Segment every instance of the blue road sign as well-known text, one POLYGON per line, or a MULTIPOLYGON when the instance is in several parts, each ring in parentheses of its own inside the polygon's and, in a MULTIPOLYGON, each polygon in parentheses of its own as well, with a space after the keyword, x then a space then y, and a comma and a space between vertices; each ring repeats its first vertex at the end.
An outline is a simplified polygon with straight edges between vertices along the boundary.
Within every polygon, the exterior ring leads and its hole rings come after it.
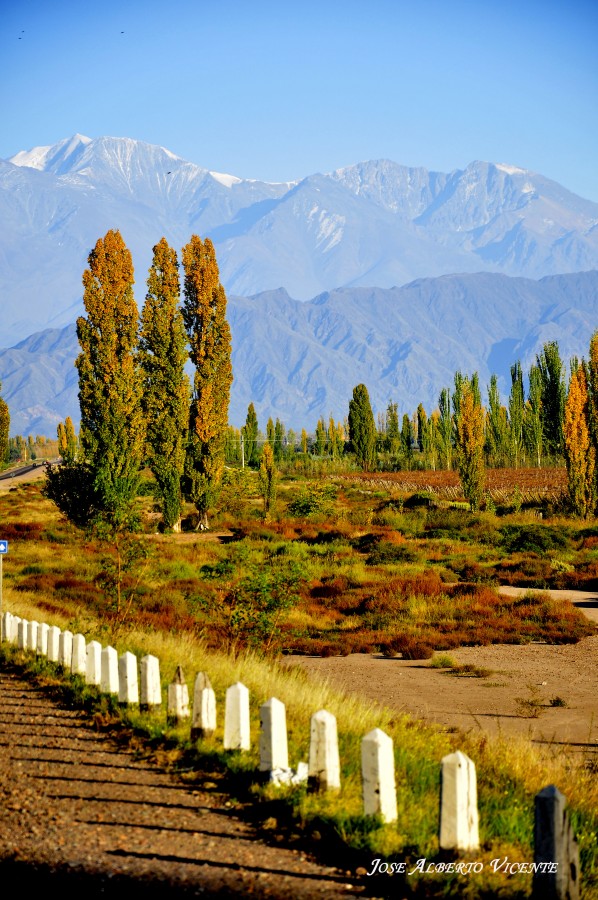
POLYGON ((4 554, 8 553, 8 542, 6 541, 1 541, 0 539, 0 554, 4 554))

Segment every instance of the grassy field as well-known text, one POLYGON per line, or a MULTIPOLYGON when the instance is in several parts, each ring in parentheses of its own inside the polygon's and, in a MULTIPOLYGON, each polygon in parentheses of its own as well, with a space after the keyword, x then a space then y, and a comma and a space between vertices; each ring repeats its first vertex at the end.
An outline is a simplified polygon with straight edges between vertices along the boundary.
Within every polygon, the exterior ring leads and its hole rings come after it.
MULTIPOLYGON (((142 499, 145 532, 138 537, 148 555, 133 566, 122 584, 131 612, 116 611, 113 594, 106 589, 113 551, 65 522, 34 484, 13 489, 0 499, 0 537, 12 542, 4 569, 4 603, 12 612, 58 625, 142 655, 150 651, 160 657, 165 685, 181 663, 191 686, 196 671, 208 671, 222 709, 225 687, 240 679, 251 689, 254 734, 258 734, 257 707, 272 695, 287 704, 291 764, 307 758, 310 714, 325 707, 338 717, 344 787, 339 796, 324 797, 296 789, 285 791, 286 809, 303 838, 343 843, 367 859, 436 857, 440 759, 456 748, 469 754, 478 768, 482 849, 476 858, 487 861, 506 854, 513 860, 532 859, 533 795, 546 784, 556 783, 570 801, 581 848, 586 897, 598 890, 598 790, 595 773, 558 752, 537 750, 523 740, 489 742, 486 737, 451 734, 343 695, 277 663, 276 654, 290 650, 331 654, 376 650, 418 659, 468 643, 577 640, 596 631, 572 606, 540 594, 516 600, 499 597, 493 586, 502 581, 532 586, 594 586, 598 562, 598 529, 594 523, 573 522, 539 507, 526 509, 516 494, 510 508, 475 515, 427 495, 346 478, 308 480, 289 476, 279 484, 277 511, 264 523, 254 475, 232 472, 211 525, 221 539, 193 534, 158 535, 149 478, 142 499), (393 827, 360 816, 359 741, 372 727, 383 727, 394 739, 399 799, 399 822, 393 827)), ((130 724, 148 736, 167 741, 173 759, 188 763, 192 749, 185 732, 168 730, 165 721, 130 714, 130 724)), ((200 757, 235 773, 246 786, 257 762, 255 749, 246 757, 218 752, 221 729, 212 741, 199 744, 200 757)), ((486 866, 483 883, 493 896, 527 896, 530 876, 491 878, 486 866)), ((452 884, 453 896, 480 896, 480 880, 452 884)), ((255 794, 273 802, 272 788, 253 788, 255 794)), ((444 877, 436 886, 439 897, 448 887, 444 877)), ((427 875, 427 891, 436 891, 427 875)))

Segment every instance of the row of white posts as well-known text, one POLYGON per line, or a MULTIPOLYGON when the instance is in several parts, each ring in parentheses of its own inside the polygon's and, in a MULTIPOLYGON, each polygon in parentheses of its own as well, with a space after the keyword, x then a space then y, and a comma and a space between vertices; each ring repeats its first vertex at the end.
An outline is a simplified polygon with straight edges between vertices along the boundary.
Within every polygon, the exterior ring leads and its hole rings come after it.
MULTIPOLYGON (((119 657, 114 647, 103 647, 96 641, 86 642, 83 635, 19 618, 6 611, 1 620, 1 639, 43 656, 98 688, 101 693, 116 695, 121 705, 139 705, 142 710, 156 710, 162 706, 159 660, 153 655, 143 656, 139 665, 135 654, 126 652, 119 657)), ((309 760, 293 770, 289 767, 285 704, 273 697, 260 707, 259 768, 277 784, 309 782, 314 789, 335 790, 340 789, 340 767, 336 717, 324 709, 311 716, 309 760)), ((578 852, 565 811, 566 800, 552 785, 536 796, 535 861, 555 864, 560 874, 550 882, 541 877, 537 893, 544 898, 567 898, 573 900, 578 896, 578 852)), ((479 850, 476 766, 464 753, 458 751, 442 758, 439 839, 440 849, 467 852, 479 850)), ((397 821, 397 809, 393 741, 385 732, 377 728, 367 734, 361 741, 361 763, 364 815, 379 815, 385 823, 397 821)), ((191 715, 188 688, 180 665, 173 681, 168 687, 167 720, 175 725, 191 717, 191 739, 212 737, 216 729, 216 700, 208 675, 200 672, 195 680, 191 715)), ((251 748, 249 689, 238 681, 226 690, 223 749, 246 751, 251 748)))

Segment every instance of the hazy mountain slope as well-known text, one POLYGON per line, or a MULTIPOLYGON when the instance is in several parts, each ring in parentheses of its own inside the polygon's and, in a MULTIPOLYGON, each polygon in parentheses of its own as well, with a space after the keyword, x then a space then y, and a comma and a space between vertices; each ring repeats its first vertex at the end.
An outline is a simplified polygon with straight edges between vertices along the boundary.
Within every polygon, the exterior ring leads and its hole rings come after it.
MULTIPOLYGON (((401 412, 413 412, 420 401, 430 412, 436 405, 441 387, 452 386, 454 371, 478 372, 484 385, 494 371, 500 376, 503 393, 508 394, 510 365, 519 358, 526 372, 546 340, 558 340, 563 360, 587 354, 590 337, 598 326, 598 272, 546 277, 540 281, 489 274, 461 275, 419 280, 398 289, 344 288, 323 294, 308 302, 295 301, 282 289, 247 298, 230 297, 228 310, 233 342, 233 384, 230 421, 238 426, 244 422, 248 404, 254 401, 262 427, 269 415, 280 417, 289 427, 313 429, 319 416, 345 418, 354 385, 365 382, 377 411, 385 411, 389 399, 398 402, 401 412)), ((73 363, 79 349, 73 325, 61 330, 49 330, 33 335, 10 350, 0 350, 0 377, 11 414, 11 433, 54 433, 58 421, 68 415, 78 421, 76 372, 73 363)))
POLYGON ((138 280, 138 301, 142 298, 153 245, 164 235, 178 251, 194 232, 215 240, 222 279, 228 292, 245 295, 283 287, 300 301, 340 286, 391 286, 441 274, 487 271, 535 278, 598 268, 598 204, 584 200, 543 176, 508 165, 478 162, 448 174, 406 167, 384 160, 365 162, 325 175, 312 175, 294 183, 270 184, 207 171, 162 148, 125 138, 87 138, 77 135, 55 145, 18 153, 9 161, 0 162, 0 293, 3 309, 0 344, 6 346, 43 327, 66 325, 80 311, 82 274, 92 245, 110 228, 118 227, 132 252, 138 280))

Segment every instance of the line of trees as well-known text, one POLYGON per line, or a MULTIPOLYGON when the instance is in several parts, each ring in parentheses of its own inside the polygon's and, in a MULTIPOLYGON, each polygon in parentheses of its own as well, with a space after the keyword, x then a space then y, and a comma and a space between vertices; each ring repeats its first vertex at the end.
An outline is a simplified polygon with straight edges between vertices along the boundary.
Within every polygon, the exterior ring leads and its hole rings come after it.
POLYGON ((208 527, 208 512, 222 474, 232 372, 230 331, 226 316, 226 297, 220 281, 214 246, 194 235, 183 249, 184 292, 181 305, 177 254, 163 238, 153 249, 145 302, 140 316, 133 294, 134 273, 131 255, 119 232, 111 230, 96 242, 83 275, 85 315, 77 319, 77 333, 81 349, 77 361, 81 423, 78 448, 73 447, 68 421, 59 430, 64 465, 48 471, 46 493, 72 521, 80 525, 94 524, 115 533, 135 530, 135 504, 141 467, 146 464, 152 469, 158 489, 160 508, 165 526, 179 531, 184 495, 195 504, 200 529, 208 527), (189 357, 195 366, 192 387, 183 369, 189 357))
POLYGON ((540 466, 547 462, 567 465, 570 503, 576 514, 586 516, 595 512, 598 494, 596 459, 598 451, 598 335, 598 331, 591 339, 589 361, 572 359, 568 385, 557 341, 546 343, 530 368, 527 378, 527 396, 521 363, 517 361, 511 368, 511 388, 506 406, 501 403, 496 375, 491 376, 486 407, 483 403, 477 374, 465 375, 459 371, 455 374, 453 390, 442 388, 437 406, 429 417, 421 403, 412 417, 405 413, 400 421, 397 404, 391 401, 376 426, 366 385, 360 384, 354 388, 346 424, 319 419, 311 439, 302 431, 301 448, 293 431, 286 432, 284 424, 277 419, 275 425, 269 419, 266 441, 259 430, 254 404, 249 405, 246 425, 240 431, 228 428, 227 453, 230 461, 239 461, 239 447, 244 446, 246 463, 257 465, 261 446, 266 443, 272 447, 275 461, 292 459, 298 449, 335 460, 350 452, 362 470, 396 468, 458 469, 466 499, 475 511, 483 501, 486 466, 501 467, 540 466))

